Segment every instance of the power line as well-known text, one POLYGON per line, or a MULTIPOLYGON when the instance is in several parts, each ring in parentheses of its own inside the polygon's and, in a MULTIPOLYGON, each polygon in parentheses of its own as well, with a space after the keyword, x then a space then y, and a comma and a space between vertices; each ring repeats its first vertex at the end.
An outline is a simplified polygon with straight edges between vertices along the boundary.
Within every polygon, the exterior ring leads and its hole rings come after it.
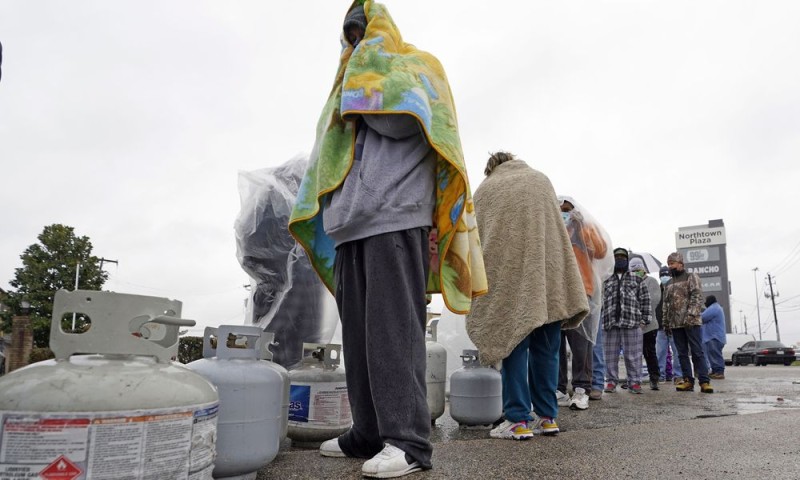
POLYGON ((777 266, 770 270, 775 274, 777 274, 788 269, 799 261, 800 261, 800 242, 798 242, 790 251, 788 255, 780 262, 779 262, 777 266), (789 259, 794 256, 797 257, 791 260, 789 259))

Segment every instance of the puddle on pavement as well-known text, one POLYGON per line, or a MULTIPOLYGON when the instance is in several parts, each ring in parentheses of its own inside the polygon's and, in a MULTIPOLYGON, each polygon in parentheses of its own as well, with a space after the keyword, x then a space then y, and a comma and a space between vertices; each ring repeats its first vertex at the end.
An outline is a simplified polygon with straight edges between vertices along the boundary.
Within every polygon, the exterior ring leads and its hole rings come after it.
POLYGON ((784 397, 768 396, 759 396, 761 397, 740 398, 736 400, 736 407, 739 414, 758 413, 788 408, 800 408, 800 404, 796 400, 788 399, 784 397))

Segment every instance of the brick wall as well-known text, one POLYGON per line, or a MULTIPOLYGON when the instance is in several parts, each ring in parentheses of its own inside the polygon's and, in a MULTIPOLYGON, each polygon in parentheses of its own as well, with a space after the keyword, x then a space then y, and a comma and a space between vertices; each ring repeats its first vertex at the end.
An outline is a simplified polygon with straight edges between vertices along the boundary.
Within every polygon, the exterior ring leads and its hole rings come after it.
POLYGON ((25 366, 29 364, 31 354, 33 347, 33 335, 29 316, 14 316, 12 319, 11 344, 6 351, 6 373, 25 366))

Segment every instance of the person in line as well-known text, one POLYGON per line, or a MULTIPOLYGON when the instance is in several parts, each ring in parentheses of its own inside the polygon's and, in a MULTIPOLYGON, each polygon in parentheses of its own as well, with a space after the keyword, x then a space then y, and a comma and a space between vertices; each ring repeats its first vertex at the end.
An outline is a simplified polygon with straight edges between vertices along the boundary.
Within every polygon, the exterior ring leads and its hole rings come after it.
POLYGON ((602 298, 601 279, 610 274, 612 261, 609 248, 610 240, 605 232, 583 208, 578 208, 577 203, 571 196, 559 196, 558 201, 581 275, 586 296, 590 306, 590 312, 579 328, 563 330, 561 338, 558 387, 556 393, 559 406, 566 406, 574 410, 588 410, 590 396, 594 395, 599 399, 602 394, 602 379, 597 389, 593 388, 592 382, 593 372, 593 349, 597 336, 602 298), (568 373, 567 343, 572 355, 572 396, 567 394, 568 373))
POLYGON ((695 382, 694 371, 700 383, 700 392, 705 393, 713 393, 708 372, 708 365, 703 351, 701 325, 701 311, 704 302, 704 298, 700 280, 698 274, 685 271, 682 253, 674 252, 668 256, 667 262, 672 278, 667 284, 664 294, 663 309, 663 316, 665 327, 673 335, 683 376, 682 380, 676 385, 676 390, 684 392, 694 390, 695 382))
POLYGON ((682 373, 680 368, 680 364, 677 360, 677 352, 672 335, 667 333, 664 327, 662 311, 664 290, 671 277, 668 267, 665 265, 660 268, 659 274, 660 282, 660 300, 656 307, 656 317, 658 322, 659 328, 656 339, 656 353, 659 365, 660 379, 660 383, 670 382, 674 379, 682 379, 682 373))
POLYGON ((619 352, 622 351, 628 378, 627 384, 629 392, 637 394, 643 393, 641 386, 642 368, 642 335, 640 326, 651 323, 649 291, 643 279, 629 273, 629 252, 623 248, 616 248, 613 252, 615 261, 614 273, 604 281, 603 292, 603 309, 602 314, 604 333, 604 354, 606 362, 606 373, 607 383, 605 393, 614 393, 619 382, 619 352))
POLYGON ((589 309, 581 277, 550 179, 510 153, 501 151, 491 154, 485 169, 486 178, 475 192, 475 207, 490 289, 487 295, 473 299, 471 312, 466 317, 467 333, 480 352, 480 362, 485 365, 501 364, 504 421, 490 432, 490 438, 524 440, 535 434, 555 435, 560 431, 556 421, 558 408, 555 394, 558 380, 561 328, 574 328, 580 325, 589 309))
MULTIPOLYGON (((655 320, 649 323, 641 326, 643 335, 642 340, 643 352, 649 377, 651 390, 659 390, 659 385, 660 373, 656 351, 656 340, 658 329, 658 324, 655 320)), ((629 262, 629 270, 635 275, 642 278, 648 290, 650 298, 650 319, 656 318, 656 307, 661 301, 661 293, 659 281, 647 274, 645 266, 641 259, 635 258, 629 262)))
POLYGON ((717 301, 715 295, 708 295, 705 300, 706 309, 701 313, 702 327, 702 334, 704 351, 710 367, 711 372, 708 376, 712 379, 724 379, 725 364, 722 350, 726 342, 725 321, 724 311, 717 301))
POLYGON ((436 58, 405 42, 385 7, 370 0, 356 0, 344 18, 340 63, 333 87, 318 124, 317 138, 289 220, 289 229, 327 287, 335 296, 341 321, 347 388, 353 423, 349 431, 320 445, 321 456, 363 458, 362 475, 372 478, 392 478, 431 468, 430 418, 425 387, 426 351, 425 341, 426 293, 441 292, 446 305, 457 313, 468 313, 472 297, 487 291, 471 196, 459 140, 454 106, 444 71, 436 58), (431 240, 436 244, 432 256, 429 249, 431 240))

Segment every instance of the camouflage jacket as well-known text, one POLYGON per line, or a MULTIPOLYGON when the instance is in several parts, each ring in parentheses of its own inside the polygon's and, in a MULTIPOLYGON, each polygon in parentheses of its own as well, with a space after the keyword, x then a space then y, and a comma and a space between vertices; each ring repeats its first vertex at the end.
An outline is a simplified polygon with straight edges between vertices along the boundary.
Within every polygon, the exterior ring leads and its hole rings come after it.
POLYGON ((698 274, 684 272, 679 276, 670 280, 665 286, 663 299, 662 314, 664 328, 668 329, 698 326, 702 326, 701 313, 704 302, 704 295, 698 274))

